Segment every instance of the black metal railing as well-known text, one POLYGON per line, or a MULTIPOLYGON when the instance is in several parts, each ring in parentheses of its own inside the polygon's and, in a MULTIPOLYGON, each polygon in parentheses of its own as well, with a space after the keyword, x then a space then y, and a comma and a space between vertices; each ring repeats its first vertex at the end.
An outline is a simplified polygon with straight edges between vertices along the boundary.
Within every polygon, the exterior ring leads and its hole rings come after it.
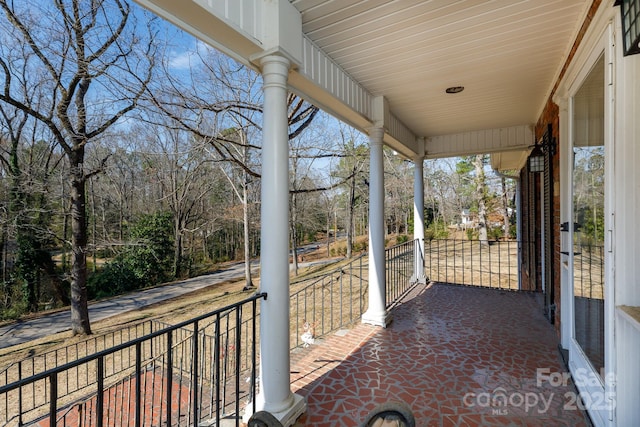
MULTIPOLYGON (((312 337, 321 337, 339 329, 353 324, 359 320, 368 307, 368 274, 369 262, 367 254, 362 254, 343 265, 311 281, 302 288, 292 293, 290 305, 291 313, 291 349, 305 345, 302 335, 305 331, 305 325, 313 329, 312 337)), ((415 250, 418 240, 407 242, 385 249, 386 285, 387 308, 395 303, 411 286, 411 278, 414 267, 415 250)))
POLYGON ((4 425, 69 425, 98 426, 193 425, 203 420, 213 420, 218 426, 222 417, 233 416, 238 426, 241 400, 251 401, 256 392, 256 366, 258 339, 257 324, 257 301, 267 294, 258 294, 237 303, 181 323, 151 333, 6 385, 0 386, 0 422, 4 425), (128 358, 134 361, 132 369, 122 371, 118 381, 110 381, 108 367, 112 360, 128 358), (95 378, 93 385, 74 389, 73 384, 78 373, 82 376, 95 378), (247 383, 240 378, 246 375, 250 376, 247 383), (65 393, 72 388, 75 392, 65 393))
POLYGON ((419 240, 413 240, 402 243, 386 249, 385 254, 386 292, 386 302, 387 308, 394 304, 411 286, 411 279, 415 271, 414 259, 415 261, 416 248, 419 244, 419 240))
MULTIPOLYGON (((124 326, 120 329, 103 334, 93 335, 86 339, 14 362, 10 364, 0 371, 0 386, 29 377, 55 367, 68 363, 97 352, 129 341, 151 333, 163 327, 156 320, 148 320, 124 326)), ((128 358, 118 360, 112 360, 111 364, 107 367, 108 375, 114 375, 131 367, 128 358)), ((66 373, 78 378, 79 388, 95 384, 95 378, 88 378, 85 372, 76 371, 66 373)))
POLYGON ((425 265, 427 277, 432 281, 502 289, 519 290, 518 259, 522 244, 518 241, 492 241, 487 244, 482 244, 477 240, 453 240, 440 239, 436 240, 425 241, 425 265))
MULTIPOLYGON (((222 417, 234 417, 238 426, 241 401, 253 402, 256 391, 256 361, 259 345, 257 301, 267 294, 258 295, 177 325, 170 325, 157 321, 147 321, 104 336, 93 337, 84 342, 61 348, 12 365, 3 372, 5 384, 0 384, 0 425, 125 426, 158 425, 192 425, 203 420, 211 420, 219 425, 222 417), (252 310, 242 309, 249 304, 252 310)), ((313 336, 319 337, 359 321, 367 307, 369 258, 364 254, 322 276, 311 280, 300 289, 291 294, 291 311, 292 349, 302 345, 301 334, 305 321, 314 331, 313 336)), ((387 294, 387 307, 396 302, 410 288, 417 241, 410 241, 385 250, 387 294)))
POLYGON ((320 337, 351 324, 359 320, 366 307, 366 297, 368 289, 368 258, 366 254, 362 254, 343 265, 319 277, 312 280, 302 288, 292 293, 290 301, 291 325, 291 349, 306 345, 301 336, 305 331, 305 323, 313 337, 320 337))

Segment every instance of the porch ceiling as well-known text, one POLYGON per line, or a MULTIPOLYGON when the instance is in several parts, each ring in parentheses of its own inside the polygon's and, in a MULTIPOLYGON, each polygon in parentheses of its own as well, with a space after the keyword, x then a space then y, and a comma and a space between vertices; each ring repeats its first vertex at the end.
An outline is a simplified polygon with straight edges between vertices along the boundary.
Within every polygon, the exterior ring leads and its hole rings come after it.
MULTIPOLYGON (((593 0, 245 0, 194 0, 177 2, 173 0, 134 0, 249 66, 256 67, 261 56, 277 50, 292 58, 296 68, 289 76, 290 88, 361 131, 380 121, 385 128, 385 143, 407 157, 433 152, 432 141, 459 140, 455 135, 468 134, 471 146, 439 145, 437 157, 500 152, 504 140, 489 141, 484 136, 489 130, 495 135, 508 134, 510 129, 534 125, 537 120, 565 61, 577 33, 593 0), (445 88, 464 85, 464 92, 446 95, 445 88)), ((508 139, 504 150, 525 152, 528 147, 508 139)))
POLYGON ((418 136, 433 136, 535 123, 542 109, 591 0, 542 0, 530 1, 508 0, 464 0, 460 1, 440 0, 290 0, 302 15, 303 32, 341 67, 374 96, 386 96, 393 114, 418 136), (446 94, 445 89, 452 86, 464 86, 465 90, 458 94, 446 94))

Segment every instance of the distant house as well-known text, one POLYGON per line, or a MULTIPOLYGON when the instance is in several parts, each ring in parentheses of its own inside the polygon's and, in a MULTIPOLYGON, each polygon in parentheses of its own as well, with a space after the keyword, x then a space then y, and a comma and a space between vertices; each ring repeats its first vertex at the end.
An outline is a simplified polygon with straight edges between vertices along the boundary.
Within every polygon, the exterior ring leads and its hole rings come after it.
POLYGON ((469 209, 463 209, 460 215, 460 222, 459 227, 461 230, 465 230, 475 228, 476 224, 476 220, 472 220, 471 214, 469 209))

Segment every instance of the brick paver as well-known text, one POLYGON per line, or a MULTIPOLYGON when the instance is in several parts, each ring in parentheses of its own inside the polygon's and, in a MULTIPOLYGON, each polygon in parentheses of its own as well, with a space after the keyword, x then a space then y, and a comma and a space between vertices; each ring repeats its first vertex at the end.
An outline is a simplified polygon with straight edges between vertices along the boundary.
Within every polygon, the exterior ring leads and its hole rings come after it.
POLYGON ((565 373, 557 348, 557 337, 552 326, 545 319, 535 294, 437 284, 417 287, 393 312, 393 323, 385 329, 362 325, 333 335, 294 356, 292 360, 292 389, 307 398, 308 409, 295 426, 357 426, 376 405, 389 401, 405 401, 413 410, 418 426, 589 426, 584 413, 571 406, 569 396, 575 392, 572 383, 555 387, 542 378, 548 372, 565 373))

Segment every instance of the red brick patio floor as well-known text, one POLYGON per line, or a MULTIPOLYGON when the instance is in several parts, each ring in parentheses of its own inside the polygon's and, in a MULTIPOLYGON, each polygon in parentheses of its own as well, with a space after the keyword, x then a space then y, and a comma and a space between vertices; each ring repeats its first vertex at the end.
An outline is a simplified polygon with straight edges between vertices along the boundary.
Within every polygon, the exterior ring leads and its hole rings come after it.
POLYGON ((558 340, 553 327, 545 319, 535 294, 441 284, 416 286, 393 311, 393 323, 386 329, 362 325, 336 333, 308 348, 294 352, 292 359, 292 389, 307 398, 308 410, 297 422, 296 426, 357 426, 376 405, 388 401, 405 401, 412 409, 418 426, 590 426, 588 419, 575 405, 572 397, 575 390, 571 382, 559 386, 547 377, 552 373, 566 373, 557 348, 558 340))

